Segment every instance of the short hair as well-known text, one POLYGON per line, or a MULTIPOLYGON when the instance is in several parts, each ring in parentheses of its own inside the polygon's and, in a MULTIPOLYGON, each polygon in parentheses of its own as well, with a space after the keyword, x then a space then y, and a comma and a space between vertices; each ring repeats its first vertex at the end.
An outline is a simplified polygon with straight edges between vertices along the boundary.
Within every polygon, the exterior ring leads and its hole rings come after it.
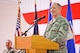
POLYGON ((58 3, 56 3, 57 5, 61 7, 62 6, 58 3))
POLYGON ((12 41, 11 40, 7 40, 6 43, 11 43, 12 45, 12 41))
POLYGON ((61 4, 55 2, 52 4, 57 4, 61 9, 61 4))

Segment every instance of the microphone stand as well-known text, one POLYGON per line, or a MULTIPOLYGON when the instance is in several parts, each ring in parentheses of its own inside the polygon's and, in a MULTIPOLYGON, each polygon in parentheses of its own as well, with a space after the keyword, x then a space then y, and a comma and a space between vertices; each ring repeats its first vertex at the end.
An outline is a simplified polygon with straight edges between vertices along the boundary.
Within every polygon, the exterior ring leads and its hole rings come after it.
POLYGON ((27 35, 26 33, 36 24, 34 24, 26 30, 22 35, 28 36, 27 35))
POLYGON ((37 22, 46 17, 44 15, 42 18, 38 19, 35 20, 33 25, 25 31, 22 35, 28 36, 27 35, 26 33, 37 23, 35 22, 37 22))
POLYGON ((35 23, 39 21, 40 20, 36 20, 32 26, 25 31, 22 35, 28 36, 27 35, 26 33, 35 25, 35 23))

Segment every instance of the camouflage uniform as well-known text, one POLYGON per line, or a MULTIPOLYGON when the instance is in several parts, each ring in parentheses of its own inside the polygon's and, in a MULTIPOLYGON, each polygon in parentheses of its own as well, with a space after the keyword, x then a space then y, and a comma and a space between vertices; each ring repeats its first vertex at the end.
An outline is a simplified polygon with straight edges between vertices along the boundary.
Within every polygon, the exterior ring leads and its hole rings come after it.
POLYGON ((7 49, 2 52, 4 53, 16 53, 16 49, 15 51, 12 47, 11 49, 7 49))
POLYGON ((26 50, 22 49, 18 51, 16 52, 18 53, 26 53, 26 50))
POLYGON ((26 50, 16 50, 12 48, 11 49, 7 50, 9 49, 4 50, 3 53, 26 53, 26 50))
POLYGON ((59 44, 59 48, 60 46, 59 50, 56 50, 52 51, 54 50, 49 50, 48 53, 67 53, 66 44, 67 35, 68 31, 68 23, 66 19, 61 16, 58 16, 58 17, 50 21, 48 25, 47 26, 44 36, 46 38, 59 44))

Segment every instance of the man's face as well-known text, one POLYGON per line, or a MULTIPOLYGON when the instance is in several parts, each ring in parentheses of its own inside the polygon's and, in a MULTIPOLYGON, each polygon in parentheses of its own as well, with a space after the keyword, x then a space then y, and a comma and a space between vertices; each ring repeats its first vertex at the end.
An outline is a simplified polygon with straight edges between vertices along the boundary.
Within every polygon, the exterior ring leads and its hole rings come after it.
POLYGON ((59 6, 57 4, 53 4, 51 10, 53 16, 56 16, 60 14, 60 10, 61 10, 59 6))
POLYGON ((7 50, 8 49, 12 47, 12 42, 8 40, 6 43, 7 50))

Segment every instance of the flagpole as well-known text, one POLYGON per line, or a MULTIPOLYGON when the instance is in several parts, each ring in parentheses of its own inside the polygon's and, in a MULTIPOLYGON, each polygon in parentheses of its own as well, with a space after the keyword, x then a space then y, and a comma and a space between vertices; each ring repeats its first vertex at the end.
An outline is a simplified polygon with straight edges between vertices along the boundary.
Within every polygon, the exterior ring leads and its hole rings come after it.
POLYGON ((21 1, 22 0, 17 0, 18 2, 18 7, 20 7, 21 1))
MULTIPOLYGON (((75 34, 71 34, 72 38, 71 36, 71 39, 67 40, 67 45, 68 53, 75 53, 75 49, 74 38, 73 39, 74 35, 75 34)), ((68 4, 67 11, 67 16, 66 16, 69 23, 71 32, 73 31, 72 27, 73 27, 72 17, 72 13, 71 9, 70 0, 68 0, 68 4)), ((70 37, 69 34, 68 36, 70 37)))
POLYGON ((36 5, 36 0, 34 0, 34 1, 36 5))
POLYGON ((15 32, 15 38, 17 36, 21 36, 22 34, 21 29, 21 25, 20 14, 20 7, 21 1, 19 0, 17 0, 17 4, 18 2, 17 7, 17 19, 15 32))
MULTIPOLYGON (((39 35, 38 30, 38 22, 34 22, 34 30, 33 35, 39 35)), ((36 4, 36 0, 34 0, 35 6, 35 10, 34 15, 35 19, 39 18, 37 16, 37 11, 36 4)))
POLYGON ((48 13, 49 11, 48 16, 48 21, 49 23, 52 19, 51 8, 52 4, 52 0, 50 0, 49 7, 48 13))
MULTIPOLYGON (((20 11, 20 5, 21 1, 20 0, 16 0, 18 1, 18 13, 17 13, 19 18, 20 14, 19 16, 20 11)), ((15 30, 14 39, 15 41, 16 39, 15 40, 16 37, 16 28, 15 30)), ((14 45, 13 47, 15 50, 15 46, 14 48, 16 42, 14 41, 14 45)))
POLYGON ((18 0, 18 18, 20 15, 20 6, 21 2, 22 1, 18 0))
MULTIPOLYGON (((20 31, 21 29, 21 9, 20 11, 21 0, 18 0, 18 17, 20 20, 20 31)), ((21 30, 21 34, 22 36, 22 32, 21 30)))

